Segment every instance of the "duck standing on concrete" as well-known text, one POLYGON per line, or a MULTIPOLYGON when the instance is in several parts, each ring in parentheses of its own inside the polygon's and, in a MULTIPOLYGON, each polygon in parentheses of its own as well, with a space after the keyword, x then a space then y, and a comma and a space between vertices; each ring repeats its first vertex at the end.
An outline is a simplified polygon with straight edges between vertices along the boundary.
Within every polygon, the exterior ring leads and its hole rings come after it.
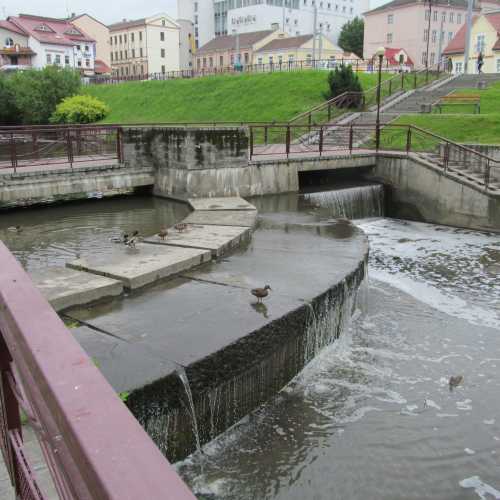
POLYGON ((267 285, 263 288, 258 288, 251 290, 251 294, 256 297, 257 297, 259 304, 265 298, 269 295, 269 291, 273 291, 269 285, 267 285))
POLYGON ((175 230, 180 233, 186 231, 188 228, 188 224, 186 223, 177 223, 179 224, 175 224, 174 227, 175 230))
POLYGON ((449 382, 449 386, 450 392, 454 390, 453 389, 459 386, 463 382, 464 378, 462 375, 457 375, 459 376, 454 376, 450 377, 449 382))
POLYGON ((161 240, 164 242, 168 235, 168 230, 166 227, 162 227, 160 230, 158 235, 161 240))

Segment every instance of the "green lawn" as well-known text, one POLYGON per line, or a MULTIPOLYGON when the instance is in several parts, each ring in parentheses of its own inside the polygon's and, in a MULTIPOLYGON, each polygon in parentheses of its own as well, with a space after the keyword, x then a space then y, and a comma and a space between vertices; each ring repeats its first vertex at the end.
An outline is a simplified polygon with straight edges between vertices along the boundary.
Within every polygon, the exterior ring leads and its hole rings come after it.
MULTIPOLYGON (((86 87, 83 91, 100 99, 110 106, 111 112, 103 123, 137 123, 235 121, 251 122, 256 121, 287 121, 298 114, 324 102, 324 95, 327 91, 327 71, 309 71, 300 72, 247 75, 225 75, 181 80, 130 82, 114 85, 99 85, 86 87)), ((358 73, 364 89, 376 85, 377 75, 358 73)))

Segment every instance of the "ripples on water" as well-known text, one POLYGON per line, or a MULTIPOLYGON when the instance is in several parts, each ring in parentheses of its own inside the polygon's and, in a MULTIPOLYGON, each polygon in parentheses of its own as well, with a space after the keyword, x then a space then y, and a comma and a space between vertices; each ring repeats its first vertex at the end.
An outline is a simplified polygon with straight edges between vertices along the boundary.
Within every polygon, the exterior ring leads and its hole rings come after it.
POLYGON ((206 456, 194 455, 176 466, 198 493, 214 494, 219 499, 395 499, 447 499, 500 498, 500 338, 498 252, 498 236, 425 224, 383 219, 358 221, 370 237, 371 250, 368 304, 365 311, 358 311, 340 341, 325 350, 270 403, 252 414, 205 448, 206 456), (464 375, 464 384, 451 393, 448 386, 449 376, 464 375))

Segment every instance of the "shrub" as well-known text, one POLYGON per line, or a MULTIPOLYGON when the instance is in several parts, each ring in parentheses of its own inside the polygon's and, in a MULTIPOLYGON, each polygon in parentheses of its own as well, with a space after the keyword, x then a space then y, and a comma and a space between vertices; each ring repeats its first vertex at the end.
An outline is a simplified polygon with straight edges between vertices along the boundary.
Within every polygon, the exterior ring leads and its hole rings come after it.
POLYGON ((14 125, 18 123, 19 117, 19 111, 16 106, 14 89, 12 86, 11 79, 6 75, 0 75, 0 125, 14 125))
MULTIPOLYGON (((345 92, 362 92, 362 87, 357 75, 353 71, 351 65, 342 65, 340 68, 336 66, 335 70, 329 73, 328 78, 329 94, 325 97, 331 99, 345 92)), ((352 106, 357 105, 353 101, 352 106)))
POLYGON ((81 85, 79 72, 69 69, 61 69, 55 66, 49 66, 41 70, 31 70, 16 73, 8 77, 14 92, 15 106, 19 111, 20 115, 18 119, 18 123, 29 124, 47 124, 58 103, 66 97, 74 95, 78 93, 81 85))
POLYGON ((104 118, 110 112, 110 108, 100 100, 89 95, 78 95, 71 97, 65 98, 56 108, 50 119, 50 123, 77 123, 81 124, 97 122, 104 118))

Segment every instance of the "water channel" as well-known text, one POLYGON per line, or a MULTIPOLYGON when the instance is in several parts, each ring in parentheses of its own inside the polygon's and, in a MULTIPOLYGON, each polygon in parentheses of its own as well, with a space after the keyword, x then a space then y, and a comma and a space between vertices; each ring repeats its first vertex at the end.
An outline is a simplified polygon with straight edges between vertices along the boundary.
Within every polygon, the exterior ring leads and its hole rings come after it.
MULTIPOLYGON (((200 498, 227 499, 311 500, 350 499, 500 499, 500 236, 384 217, 383 189, 379 186, 347 186, 338 192, 325 186, 295 195, 274 196, 249 200, 259 208, 261 226, 294 223, 329 225, 335 217, 352 218, 370 238, 369 278, 360 292, 354 316, 345 324, 340 339, 322 351, 277 396, 197 452, 175 465, 200 498), (450 375, 464 375, 464 383, 451 392, 447 383, 450 375)), ((155 231, 161 222, 174 223, 188 213, 183 205, 151 198, 125 198, 3 214, 0 220, 0 237, 29 271, 48 265, 61 265, 74 256, 114 250, 110 238, 138 228, 145 233, 155 231), (20 224, 25 229, 21 234, 10 233, 7 228, 20 224)))

